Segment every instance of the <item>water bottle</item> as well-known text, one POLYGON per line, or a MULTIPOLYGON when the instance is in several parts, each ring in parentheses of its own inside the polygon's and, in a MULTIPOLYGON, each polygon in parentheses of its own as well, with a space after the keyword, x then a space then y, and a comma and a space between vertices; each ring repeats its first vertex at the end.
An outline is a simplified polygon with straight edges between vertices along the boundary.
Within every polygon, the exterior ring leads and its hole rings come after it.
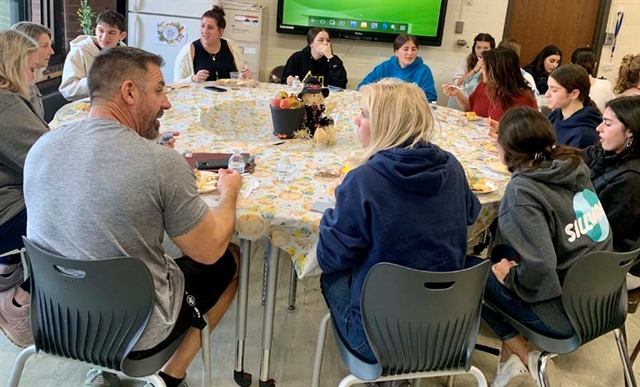
POLYGON ((301 82, 299 78, 300 77, 296 75, 295 78, 292 83, 292 90, 297 93, 301 91, 301 82))
POLYGON ((284 154, 279 160, 277 164, 276 171, 276 179, 278 182, 282 182, 286 183, 292 180, 293 169, 293 165, 290 159, 284 154))
POLYGON ((235 149, 233 154, 229 160, 228 165, 228 169, 232 171, 232 170, 236 170, 240 174, 244 173, 245 167, 245 162, 244 157, 241 153, 240 151, 236 150, 235 149))

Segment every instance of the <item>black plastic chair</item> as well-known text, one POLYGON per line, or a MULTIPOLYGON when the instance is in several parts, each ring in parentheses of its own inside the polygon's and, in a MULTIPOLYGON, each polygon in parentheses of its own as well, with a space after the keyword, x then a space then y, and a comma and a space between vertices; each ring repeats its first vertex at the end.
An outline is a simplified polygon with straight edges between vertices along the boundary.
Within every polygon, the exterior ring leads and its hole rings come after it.
POLYGON ((281 83, 282 78, 285 66, 281 65, 277 66, 270 72, 268 80, 269 83, 277 83, 277 84, 281 83))
MULTIPOLYGON (((486 386, 487 382, 481 371, 471 365, 470 358, 479 330, 481 305, 490 262, 486 261, 471 268, 453 272, 432 272, 416 270, 389 263, 379 263, 372 268, 365 279, 361 300, 361 308, 365 330, 369 342, 378 361, 374 363, 365 362, 353 352, 334 326, 333 330, 340 355, 351 374, 343 379, 338 386, 345 387, 356 383, 421 378, 470 373, 476 378, 479 386, 486 386)), ((317 387, 319 383, 325 337, 330 314, 322 319, 318 336, 312 386, 317 387)))
POLYGON ((154 306, 154 287, 151 275, 147 267, 142 261, 128 257, 121 257, 103 260, 87 261, 73 260, 52 254, 40 248, 23 238, 27 252, 28 270, 31 276, 31 323, 35 344, 23 350, 17 357, 7 383, 8 387, 17 387, 27 359, 39 351, 52 355, 85 362, 114 371, 120 371, 128 376, 137 378, 142 377, 157 387, 166 386, 161 378, 155 374, 171 357, 183 339, 184 335, 158 354, 142 359, 131 359, 129 355, 149 320, 154 306))
POLYGON ((500 313, 507 322, 543 351, 538 362, 538 377, 543 387, 550 386, 546 370, 547 361, 554 356, 573 352, 581 346, 613 330, 623 364, 626 381, 632 386, 637 387, 624 337, 621 332, 627 316, 627 303, 626 274, 640 252, 640 249, 628 253, 604 252, 592 252, 583 256, 568 270, 563 284, 562 301, 566 313, 575 331, 574 336, 564 339, 557 339, 548 337, 528 328, 485 300, 485 305, 500 313))

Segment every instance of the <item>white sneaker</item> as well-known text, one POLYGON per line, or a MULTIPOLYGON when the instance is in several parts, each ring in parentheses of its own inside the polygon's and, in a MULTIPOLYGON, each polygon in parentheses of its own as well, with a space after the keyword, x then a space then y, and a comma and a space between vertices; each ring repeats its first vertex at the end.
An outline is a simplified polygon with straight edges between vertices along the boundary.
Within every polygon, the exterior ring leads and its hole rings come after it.
POLYGON ((506 387, 514 378, 528 377, 529 373, 528 369, 516 354, 512 354, 507 360, 498 364, 498 368, 496 374, 496 376, 492 382, 490 387, 506 387))
POLYGON ((527 355, 527 359, 528 367, 530 373, 537 387, 541 387, 542 385, 539 378, 538 369, 538 362, 542 352, 536 351, 529 351, 527 355))

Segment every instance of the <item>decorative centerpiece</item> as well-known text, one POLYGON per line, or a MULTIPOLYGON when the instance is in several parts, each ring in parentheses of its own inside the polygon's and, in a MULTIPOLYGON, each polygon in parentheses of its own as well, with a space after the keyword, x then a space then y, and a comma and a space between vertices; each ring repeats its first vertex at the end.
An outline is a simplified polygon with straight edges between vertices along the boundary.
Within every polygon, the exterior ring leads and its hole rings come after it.
MULTIPOLYGON (((315 142, 329 145, 335 143, 336 135, 334 125, 334 120, 329 116, 325 114, 326 107, 323 100, 329 95, 329 89, 322 86, 320 82, 314 77, 306 77, 303 89, 298 96, 302 101, 304 105, 304 111, 303 124, 306 129, 307 137, 312 137, 315 142)), ((299 136, 304 137, 302 133, 299 136)))
POLYGON ((294 133, 298 131, 302 128, 303 117, 305 110, 300 99, 296 95, 295 93, 288 94, 284 91, 281 91, 271 100, 270 105, 271 114, 274 131, 273 133, 279 138, 284 139, 288 139, 294 137, 294 133))

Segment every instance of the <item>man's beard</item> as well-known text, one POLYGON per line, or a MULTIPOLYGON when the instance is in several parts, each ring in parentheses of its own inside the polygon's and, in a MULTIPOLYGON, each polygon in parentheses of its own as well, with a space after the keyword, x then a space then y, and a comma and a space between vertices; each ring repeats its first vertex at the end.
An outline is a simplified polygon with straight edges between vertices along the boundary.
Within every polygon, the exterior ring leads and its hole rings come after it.
POLYGON ((157 113, 153 120, 150 120, 150 124, 144 129, 146 129, 144 133, 141 133, 141 136, 147 139, 151 140, 155 140, 159 137, 160 122, 156 120, 160 118, 164 115, 162 110, 158 113, 157 113))

